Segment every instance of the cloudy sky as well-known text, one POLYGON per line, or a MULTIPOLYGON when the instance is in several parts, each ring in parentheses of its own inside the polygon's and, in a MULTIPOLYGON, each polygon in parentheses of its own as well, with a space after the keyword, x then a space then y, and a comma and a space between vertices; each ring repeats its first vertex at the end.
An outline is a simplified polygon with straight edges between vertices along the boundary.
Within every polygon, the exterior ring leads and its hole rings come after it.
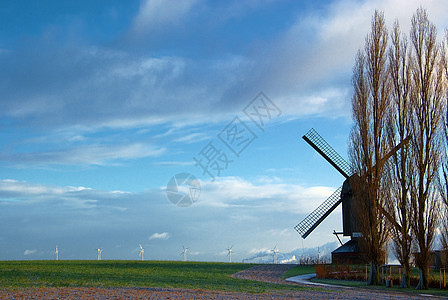
MULTIPOLYGON (((227 261, 225 247, 233 246, 232 260, 258 256, 275 246, 284 253, 334 242, 333 230, 341 230, 341 210, 336 211, 305 241, 292 228, 342 184, 343 177, 302 140, 301 136, 313 127, 345 158, 351 123, 351 76, 355 53, 362 45, 375 9, 383 10, 389 25, 398 17, 405 32, 409 27, 410 17, 420 4, 425 7, 440 33, 448 24, 445 0, 415 1, 255 1, 148 0, 144 1, 31 1, 1 1, 0 18, 0 208, 0 259, 53 259, 56 244, 62 259, 96 259, 96 248, 103 248, 103 259, 138 259, 139 243, 144 246, 146 259, 181 260, 182 245, 189 248, 189 260, 227 261), (195 203, 186 207, 173 204, 167 196, 174 186, 168 184, 175 174, 193 174, 201 188, 195 190, 195 203)), ((175 196, 188 190, 183 186, 175 196)))

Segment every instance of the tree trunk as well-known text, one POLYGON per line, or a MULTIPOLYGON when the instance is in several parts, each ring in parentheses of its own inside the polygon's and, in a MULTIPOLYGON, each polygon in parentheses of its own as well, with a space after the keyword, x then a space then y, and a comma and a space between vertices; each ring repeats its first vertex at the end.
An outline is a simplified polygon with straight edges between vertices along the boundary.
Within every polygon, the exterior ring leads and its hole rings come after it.
POLYGON ((379 268, 377 263, 373 261, 371 261, 371 265, 368 282, 367 281, 367 285, 378 285, 379 283, 378 276, 379 278, 379 268))
POLYGON ((402 278, 400 286, 400 288, 409 288, 410 286, 410 278, 409 274, 406 273, 408 272, 403 272, 402 278))
POLYGON ((428 289, 428 276, 429 274, 428 269, 424 270, 423 269, 419 269, 420 275, 419 282, 416 288, 418 290, 422 289, 424 290, 428 289))

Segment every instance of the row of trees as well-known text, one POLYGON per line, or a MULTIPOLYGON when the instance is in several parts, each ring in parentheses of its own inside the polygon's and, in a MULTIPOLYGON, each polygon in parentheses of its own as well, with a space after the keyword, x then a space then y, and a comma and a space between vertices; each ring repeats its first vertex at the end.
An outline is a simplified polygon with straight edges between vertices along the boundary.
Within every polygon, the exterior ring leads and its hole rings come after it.
POLYGON ((359 205, 360 227, 363 236, 361 245, 371 262, 370 284, 378 284, 378 272, 380 263, 384 260, 388 243, 392 241, 393 249, 404 270, 402 286, 410 286, 411 261, 415 256, 415 263, 420 271, 419 289, 427 289, 430 260, 430 252, 433 246, 438 228, 442 231, 444 247, 448 250, 448 166, 444 146, 448 145, 448 132, 444 118, 446 112, 448 69, 447 57, 448 29, 444 41, 438 42, 436 27, 429 21, 426 11, 420 7, 412 17, 409 38, 401 32, 399 22, 395 22, 391 31, 387 29, 383 12, 376 11, 372 19, 371 31, 366 38, 364 48, 357 52, 352 81, 354 89, 352 101, 354 125, 350 137, 349 155, 353 169, 360 176, 352 182, 352 188, 359 205))

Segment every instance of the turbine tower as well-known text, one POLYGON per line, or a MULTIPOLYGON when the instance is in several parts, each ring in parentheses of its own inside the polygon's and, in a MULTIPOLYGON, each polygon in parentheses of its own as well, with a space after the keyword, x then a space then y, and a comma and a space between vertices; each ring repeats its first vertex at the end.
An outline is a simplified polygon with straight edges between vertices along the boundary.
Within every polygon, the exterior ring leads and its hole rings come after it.
POLYGON ((55 255, 56 260, 58 260, 58 256, 59 252, 58 250, 58 246, 56 244, 55 255))
POLYGON ((277 262, 277 253, 280 251, 276 248, 277 246, 277 245, 271 250, 273 253, 273 264, 276 264, 277 262))
POLYGON ((184 251, 180 254, 182 255, 182 253, 184 257, 184 261, 187 261, 187 252, 189 248, 185 248, 182 244, 183 250, 184 251))
POLYGON ((140 243, 139 245, 140 249, 139 256, 141 256, 141 259, 143 262, 144 258, 144 249, 141 245, 140 243))
POLYGON ((103 250, 103 249, 98 248, 96 249, 97 251, 97 260, 101 260, 101 254, 103 250))
POLYGON ((228 251, 227 256, 229 256, 229 263, 231 263, 231 255, 233 246, 230 247, 225 249, 228 251))

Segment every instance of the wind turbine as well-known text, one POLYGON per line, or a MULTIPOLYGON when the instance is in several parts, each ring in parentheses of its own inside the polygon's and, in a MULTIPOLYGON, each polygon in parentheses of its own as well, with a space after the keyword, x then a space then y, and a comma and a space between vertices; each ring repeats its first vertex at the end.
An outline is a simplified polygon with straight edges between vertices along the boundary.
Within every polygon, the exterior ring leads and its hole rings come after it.
POLYGON ((182 244, 183 250, 184 251, 180 254, 182 255, 182 253, 184 257, 184 261, 187 261, 187 252, 189 248, 185 248, 182 244))
POLYGON ((229 263, 231 263, 231 255, 233 246, 230 247, 225 249, 229 252, 227 254, 229 257, 229 263))
POLYGON ((58 252, 58 247, 56 244, 55 255, 57 261, 58 259, 59 250, 58 252))
POLYGON ((270 250, 273 252, 273 264, 276 264, 277 262, 277 254, 279 251, 280 250, 276 249, 277 245, 273 248, 275 249, 270 250))
POLYGON ((144 249, 141 245, 140 243, 139 245, 140 249, 139 256, 141 256, 141 259, 143 262, 144 258, 144 249))
POLYGON ((101 254, 103 250, 103 249, 98 248, 96 249, 98 254, 97 255, 97 260, 101 260, 101 254))

